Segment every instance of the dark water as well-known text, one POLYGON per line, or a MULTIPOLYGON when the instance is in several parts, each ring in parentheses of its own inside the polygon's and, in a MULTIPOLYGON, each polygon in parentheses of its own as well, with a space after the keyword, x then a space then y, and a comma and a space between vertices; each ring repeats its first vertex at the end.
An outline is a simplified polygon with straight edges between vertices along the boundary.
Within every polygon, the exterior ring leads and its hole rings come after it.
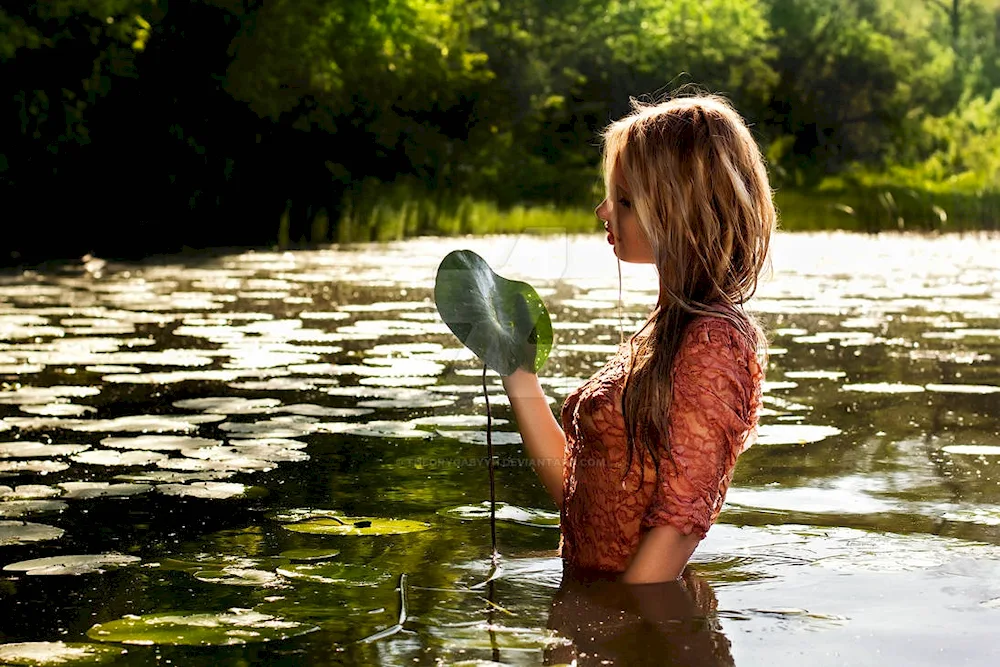
MULTIPOLYGON (((781 234, 774 243, 775 273, 752 303, 773 335, 760 442, 741 457, 723 514, 693 557, 684 583, 629 590, 606 582, 563 581, 552 505, 524 458, 497 376, 489 379, 498 455, 498 497, 512 518, 497 525, 503 572, 489 585, 489 522, 445 511, 489 499, 480 368, 439 321, 431 297, 436 264, 452 249, 469 248, 482 254, 498 273, 535 284, 553 314, 557 345, 541 376, 554 407, 613 352, 619 340, 617 264, 598 237, 431 239, 312 252, 235 255, 212 259, 78 266, 0 277, 0 566, 0 663, 32 650, 46 664, 89 664, 102 658, 118 664, 530 664, 811 665, 860 664, 994 665, 1000 656, 995 639, 1000 616, 1000 281, 1000 239, 984 237, 919 238, 781 234), (117 634, 119 618, 167 613, 187 628, 133 618, 142 633, 117 634), (105 555, 111 563, 77 558, 9 566, 40 558, 105 555), (250 642, 228 646, 172 646, 177 638, 210 644, 250 642), (407 616, 399 629, 402 574, 407 616), (25 642, 67 642, 57 646, 9 646, 25 642), (301 532, 343 529, 352 535, 301 532)), ((623 265, 625 333, 632 332, 656 296, 651 267, 623 265)))

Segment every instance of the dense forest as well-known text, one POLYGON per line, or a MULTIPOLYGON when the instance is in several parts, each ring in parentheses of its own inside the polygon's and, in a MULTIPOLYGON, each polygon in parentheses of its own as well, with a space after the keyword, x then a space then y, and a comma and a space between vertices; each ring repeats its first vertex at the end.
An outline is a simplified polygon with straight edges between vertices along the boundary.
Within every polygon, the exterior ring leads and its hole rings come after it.
POLYGON ((585 211, 597 201, 598 131, 628 109, 630 95, 651 100, 692 87, 727 95, 749 121, 765 153, 789 229, 820 208, 847 224, 861 215, 865 225, 996 228, 1000 209, 1000 0, 159 0, 5 0, 0 11, 0 177, 5 237, 0 264, 94 252, 117 257, 218 246, 252 246, 381 237, 383 221, 401 219, 398 234, 472 231, 475 211, 585 211))

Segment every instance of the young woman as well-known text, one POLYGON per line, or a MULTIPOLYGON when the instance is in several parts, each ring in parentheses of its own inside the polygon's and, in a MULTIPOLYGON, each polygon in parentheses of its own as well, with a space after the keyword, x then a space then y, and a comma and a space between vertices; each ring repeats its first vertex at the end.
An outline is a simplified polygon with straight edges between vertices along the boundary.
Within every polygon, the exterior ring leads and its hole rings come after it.
POLYGON ((561 554, 567 569, 612 572, 627 584, 675 581, 719 514, 739 455, 755 441, 767 344, 761 327, 742 307, 755 291, 776 222, 772 193, 760 151, 740 115, 721 97, 705 95, 676 98, 654 106, 633 101, 633 111, 604 130, 603 161, 606 197, 596 209, 619 261, 655 264, 660 294, 644 326, 624 343, 606 365, 565 399, 559 424, 549 408, 536 375, 522 369, 502 378, 525 446, 537 473, 561 511, 561 554))

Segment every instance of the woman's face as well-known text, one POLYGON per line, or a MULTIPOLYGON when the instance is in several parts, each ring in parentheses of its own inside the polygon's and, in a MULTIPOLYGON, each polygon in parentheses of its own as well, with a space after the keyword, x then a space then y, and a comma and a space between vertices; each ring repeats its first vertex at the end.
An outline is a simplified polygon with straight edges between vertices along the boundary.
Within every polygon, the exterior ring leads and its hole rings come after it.
POLYGON ((596 215, 605 222, 605 227, 608 232, 608 242, 613 245, 616 256, 622 261, 633 263, 655 263, 651 246, 645 234, 637 223, 630 196, 616 170, 612 183, 613 201, 606 198, 595 210, 596 215))

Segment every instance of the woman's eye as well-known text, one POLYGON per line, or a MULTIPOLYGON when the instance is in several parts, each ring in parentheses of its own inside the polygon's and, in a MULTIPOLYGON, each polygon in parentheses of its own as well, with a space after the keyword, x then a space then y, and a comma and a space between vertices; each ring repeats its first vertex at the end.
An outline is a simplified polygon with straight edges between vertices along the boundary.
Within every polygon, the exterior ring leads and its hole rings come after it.
POLYGON ((620 198, 616 201, 622 205, 627 208, 631 208, 631 204, 629 200, 625 198, 620 198))

